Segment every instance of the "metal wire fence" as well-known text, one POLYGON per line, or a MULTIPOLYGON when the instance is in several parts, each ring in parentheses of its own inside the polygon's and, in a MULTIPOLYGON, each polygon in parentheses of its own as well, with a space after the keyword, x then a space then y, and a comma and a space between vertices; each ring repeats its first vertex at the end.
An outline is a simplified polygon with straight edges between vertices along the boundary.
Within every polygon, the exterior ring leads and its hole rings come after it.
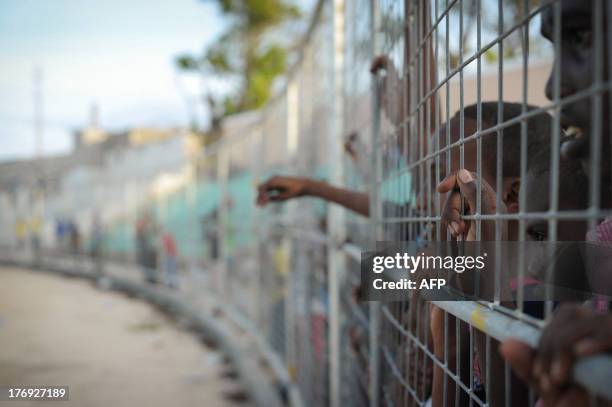
MULTIPOLYGON (((593 47, 591 81, 572 93, 562 81, 562 62, 552 63, 553 55, 560 55, 564 25, 576 18, 566 14, 564 1, 440 0, 340 0, 318 3, 298 58, 282 90, 262 111, 225 120, 223 139, 206 149, 194 188, 198 197, 200 185, 214 185, 214 203, 205 214, 212 239, 197 238, 217 242, 219 264, 210 280, 222 306, 235 312, 270 347, 300 397, 292 399, 305 405, 496 405, 535 405, 538 397, 511 374, 511 369, 498 357, 496 343, 514 335, 536 346, 542 326, 557 304, 550 295, 536 305, 525 300, 528 290, 525 245, 517 245, 513 305, 502 299, 502 264, 496 263, 492 301, 426 301, 415 296, 404 302, 366 302, 360 287, 360 250, 374 247, 376 241, 414 241, 424 244, 451 238, 442 217, 444 204, 434 188, 442 179, 461 168, 468 168, 479 181, 475 208, 461 220, 473 223, 475 239, 528 241, 532 227, 539 222, 545 241, 579 240, 610 213, 604 207, 601 179, 603 130, 609 131, 604 107, 609 90, 604 31, 612 11, 600 0, 588 5, 593 47), (312 197, 255 208, 256 185, 274 174, 314 177, 351 190, 369 193, 369 220, 312 197), (580 103, 589 105, 591 158, 585 172, 577 178, 559 158, 563 133, 562 108, 580 103), (482 179, 496 192, 493 212, 484 210, 482 179), (583 202, 567 202, 567 188, 585 183, 583 202), (538 161, 543 179, 531 193, 526 179, 538 161), (540 34, 543 20, 549 19, 551 46, 540 34), (434 387, 434 371, 442 372, 442 385, 434 387), (533 195, 544 196, 539 208, 530 201, 533 195), (583 235, 569 239, 562 234, 569 229, 583 235), (551 69, 554 74, 545 94, 545 81, 551 69)), ((610 371, 609 359, 599 358, 576 366, 574 377, 594 394, 611 396, 597 376, 610 371)), ((202 253, 190 261, 208 263, 213 256, 202 253)), ((543 281, 550 283, 554 276, 548 272, 543 281)))
MULTIPOLYGON (((587 220, 591 227, 607 213, 599 206, 597 165, 591 163, 589 205, 568 210, 559 206, 560 189, 559 148, 562 135, 560 108, 578 95, 561 95, 559 79, 553 80, 546 100, 544 85, 553 51, 539 34, 541 14, 553 10, 553 27, 561 27, 561 2, 465 1, 350 1, 325 4, 284 93, 265 110, 261 134, 265 152, 260 180, 271 174, 318 176, 345 188, 369 192, 371 205, 370 221, 307 198, 263 210, 258 237, 262 245, 260 265, 276 263, 279 285, 265 284, 263 297, 273 299, 261 313, 274 321, 265 326, 285 338, 276 349, 281 352, 306 404, 397 405, 427 405, 438 391, 442 405, 522 405, 536 402, 537 396, 517 380, 496 352, 496 343, 512 334, 536 345, 540 327, 556 306, 552 298, 542 302, 540 311, 526 310, 525 283, 516 286, 515 307, 501 300, 501 264, 495 264, 495 296, 491 302, 425 302, 417 297, 409 302, 363 303, 359 290, 359 248, 371 247, 374 241, 434 241, 448 237, 441 216, 443 202, 436 198, 435 186, 451 172, 467 167, 497 191, 503 191, 510 177, 526 180, 539 136, 548 151, 547 179, 543 188, 550 192, 548 206, 536 212, 528 206, 526 182, 519 183, 515 213, 502 212, 505 196, 497 192, 495 213, 483 213, 480 198, 473 214, 463 218, 474 221, 477 241, 482 239, 483 222, 494 221, 492 240, 505 240, 505 221, 517 221, 518 232, 510 239, 525 240, 530 221, 542 218, 548 225, 547 241, 564 240, 558 236, 559 224, 571 220, 587 220), (441 353, 433 351, 432 312, 442 321, 443 345, 441 353), (441 369, 445 378, 442 388, 433 389, 433 370, 441 369)), ((579 97, 593 99, 595 128, 601 128, 601 94, 606 88, 600 71, 599 80, 579 97)), ((518 245, 517 280, 526 280, 524 247, 518 245)), ((590 379, 578 371, 576 379, 588 385, 595 383, 590 379)), ((555 29, 553 41, 559 48, 561 29, 555 29)), ((604 66, 601 48, 593 65, 604 66)), ((559 63, 553 69, 559 78, 559 63)), ((262 268, 262 276, 272 271, 262 268)))

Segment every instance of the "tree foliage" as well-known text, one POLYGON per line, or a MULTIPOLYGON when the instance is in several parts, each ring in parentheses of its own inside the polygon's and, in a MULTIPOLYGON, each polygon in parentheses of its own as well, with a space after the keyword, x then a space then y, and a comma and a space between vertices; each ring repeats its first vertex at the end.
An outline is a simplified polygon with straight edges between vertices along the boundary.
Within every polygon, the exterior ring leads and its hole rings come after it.
POLYGON ((175 64, 180 70, 236 80, 239 85, 234 92, 224 95, 207 95, 206 98, 213 113, 213 122, 223 116, 261 107, 270 99, 274 80, 285 71, 287 60, 287 45, 273 40, 271 34, 280 29, 286 23, 300 16, 299 9, 287 0, 208 0, 216 3, 229 22, 228 28, 215 43, 205 49, 202 55, 181 55, 176 57, 175 64))
MULTIPOLYGON (((463 6, 464 29, 462 37, 460 39, 464 53, 463 58, 471 53, 476 51, 474 35, 477 25, 478 0, 468 0, 458 4, 463 6)), ((504 31, 522 21, 525 17, 524 8, 526 4, 529 10, 539 4, 540 0, 506 0, 502 2, 504 19, 502 30, 504 31)), ((492 33, 498 33, 500 28, 498 18, 498 10, 499 2, 488 0, 480 0, 481 10, 481 18, 482 30, 492 33)), ((504 58, 510 59, 520 55, 524 36, 524 29, 518 29, 504 40, 504 58)), ((458 49, 449 49, 450 68, 453 69, 459 66, 461 59, 461 55, 458 49)), ((499 56, 496 49, 490 49, 485 54, 486 62, 494 62, 498 60, 499 56)), ((450 14, 459 19, 459 6, 451 9, 450 14)))

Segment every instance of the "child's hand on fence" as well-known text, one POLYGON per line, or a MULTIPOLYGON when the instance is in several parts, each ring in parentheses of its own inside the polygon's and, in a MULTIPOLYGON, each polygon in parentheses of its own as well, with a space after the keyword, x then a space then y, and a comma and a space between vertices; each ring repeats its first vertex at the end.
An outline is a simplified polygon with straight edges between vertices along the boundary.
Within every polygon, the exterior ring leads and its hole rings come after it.
MULTIPOLYGON (((417 337, 418 341, 409 339, 402 345, 407 348, 403 351, 407 361, 412 367, 407 370, 406 381, 414 387, 420 398, 422 398, 429 393, 431 386, 433 367, 432 362, 424 350, 417 345, 417 342, 423 343, 428 350, 433 350, 433 339, 429 333, 429 325, 424 322, 428 320, 429 307, 428 304, 420 295, 419 289, 412 292, 404 318, 408 318, 408 321, 401 321, 403 326, 407 327, 409 331, 417 337)), ((408 404, 411 406, 417 404, 408 404)))
MULTIPOLYGON (((481 228, 480 239, 477 239, 477 220, 464 218, 464 216, 477 214, 478 202, 478 183, 480 183, 480 214, 485 215, 496 214, 496 194, 492 187, 483 179, 478 179, 477 175, 465 169, 460 169, 459 171, 448 176, 438 184, 437 190, 441 193, 448 193, 447 198, 442 211, 441 226, 449 231, 451 238, 459 240, 491 242, 497 240, 506 240, 506 228, 502 226, 502 239, 496 239, 496 233, 495 222, 490 220, 481 220, 481 228)), ((505 290, 505 282, 498 282, 494 277, 494 272, 475 273, 456 275, 456 284, 464 294, 473 295, 477 294, 480 298, 492 300, 495 293, 496 284, 501 283, 505 290)), ((488 264, 495 264, 493 253, 489 253, 488 264)), ((501 208, 503 213, 506 208, 501 208)))
POLYGON ((403 113, 403 104, 402 91, 404 86, 397 70, 393 62, 385 55, 378 55, 373 61, 370 67, 370 71, 374 76, 380 73, 378 72, 384 71, 383 83, 381 85, 379 101, 381 109, 387 114, 392 123, 398 125, 402 118, 403 113))
POLYGON ((258 206, 264 206, 270 202, 284 201, 290 199, 306 195, 311 181, 307 178, 294 177, 274 176, 258 186, 258 193, 256 202, 258 206))
POLYGON ((571 383, 572 370, 575 359, 599 353, 612 351, 612 315, 598 313, 581 305, 568 304, 561 306, 543 332, 537 352, 518 340, 507 340, 500 349, 502 354, 519 376, 538 391, 545 406, 562 406, 587 405, 589 400, 587 392, 580 386, 571 383))
MULTIPOLYGON (((436 358, 443 363, 453 372, 459 375, 462 380, 466 380, 470 372, 466 368, 469 364, 469 357, 470 353, 469 348, 469 334, 468 325, 463 323, 451 314, 446 315, 444 310, 431 303, 429 304, 430 322, 430 331, 432 338, 433 348, 433 352, 436 358), (459 324, 459 349, 457 346, 457 331, 456 324, 459 324), (459 365, 460 367, 457 372, 457 356, 460 360, 459 365)), ((446 382, 446 389, 454 387, 454 379, 452 379, 445 374, 445 369, 435 364, 434 367, 432 389, 432 405, 436 407, 446 405, 455 405, 454 400, 455 396, 454 392, 448 392, 446 396, 446 404, 444 404, 444 382, 446 382)), ((458 401, 460 405, 466 405, 459 400, 458 401)))
POLYGON ((506 359, 518 377, 528 384, 536 387, 534 381, 532 374, 536 353, 534 349, 522 341, 515 339, 508 339, 500 345, 500 352, 504 359, 506 359))
POLYGON ((433 351, 436 356, 442 360, 444 356, 443 351, 444 353, 444 311, 440 308, 436 306, 432 303, 429 304, 430 322, 430 331, 433 343, 433 351))
POLYGON ((504 342, 500 347, 500 352, 503 357, 509 364, 517 376, 536 391, 540 397, 539 405, 543 407, 561 406, 570 407, 581 405, 588 405, 588 396, 585 390, 578 386, 565 386, 564 392, 550 391, 553 387, 549 383, 545 383, 540 375, 536 375, 535 367, 537 358, 537 351, 521 341, 515 339, 511 339, 504 342))
MULTIPOLYGON (((478 180, 477 175, 465 169, 461 169, 456 173, 451 174, 441 181, 437 188, 438 192, 443 193, 449 193, 442 214, 442 226, 447 228, 452 237, 470 241, 476 241, 476 220, 471 220, 467 221, 463 220, 463 214, 475 215, 477 207, 477 186, 479 180, 481 187, 481 214, 496 214, 496 194, 492 187, 483 179, 478 180), (464 206, 462 211, 462 201, 464 206)), ((490 240, 495 240, 495 231, 494 222, 490 221, 481 221, 481 240, 485 241, 490 240)))

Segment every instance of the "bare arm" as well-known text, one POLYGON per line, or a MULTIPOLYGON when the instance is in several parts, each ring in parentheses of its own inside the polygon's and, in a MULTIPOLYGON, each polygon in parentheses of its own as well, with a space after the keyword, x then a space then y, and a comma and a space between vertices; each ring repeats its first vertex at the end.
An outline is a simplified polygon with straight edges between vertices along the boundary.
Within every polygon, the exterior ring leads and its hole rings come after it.
POLYGON ((327 182, 311 180, 308 187, 309 195, 318 197, 323 199, 340 205, 361 215, 368 217, 369 215, 369 195, 366 193, 335 187, 326 183, 327 182))
MULTIPOLYGON (((463 383, 469 383, 469 370, 470 362, 469 357, 470 353, 469 348, 469 334, 467 325, 451 315, 448 315, 447 336, 447 346, 445 346, 444 312, 443 310, 431 304, 430 309, 430 316, 431 332, 433 337, 434 355, 441 362, 445 362, 445 347, 447 352, 446 357, 447 364, 449 370, 457 375, 463 383), (457 348, 456 323, 460 323, 460 348, 457 348), (457 355, 459 354, 460 371, 457 373, 457 355)), ((456 383, 454 379, 446 374, 443 368, 434 363, 434 368, 432 392, 432 406, 437 407, 452 406, 457 405, 464 406, 470 404, 467 395, 463 390, 459 390, 459 399, 457 403, 455 402, 456 390, 456 383), (444 391, 446 381, 446 400, 444 400, 444 391)))
POLYGON ((365 193, 332 186, 323 181, 319 181, 308 178, 275 176, 258 186, 258 191, 257 204, 263 206, 270 202, 278 202, 304 196, 318 197, 327 201, 335 203, 364 216, 369 216, 369 195, 365 193))

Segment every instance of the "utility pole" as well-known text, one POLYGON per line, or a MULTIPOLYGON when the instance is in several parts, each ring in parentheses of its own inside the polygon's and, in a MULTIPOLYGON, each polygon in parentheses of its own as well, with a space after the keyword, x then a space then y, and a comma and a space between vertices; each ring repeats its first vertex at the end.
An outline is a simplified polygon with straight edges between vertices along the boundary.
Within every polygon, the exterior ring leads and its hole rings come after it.
POLYGON ((97 104, 98 103, 93 102, 90 107, 90 127, 93 129, 97 130, 100 128, 99 125, 100 120, 99 119, 100 114, 99 113, 99 108, 97 104))
MULTIPOLYGON (((35 141, 35 157, 38 161, 43 157, 44 122, 43 99, 43 68, 39 65, 34 66, 33 81, 34 118, 33 118, 35 141)), ((40 168, 36 172, 36 179, 33 187, 34 197, 34 201, 30 212, 33 216, 32 220, 36 226, 34 232, 37 236, 37 239, 40 239, 40 229, 42 226, 43 218, 46 211, 46 185, 44 173, 40 168)))
POLYGON ((38 159, 42 157, 43 151, 44 128, 43 103, 43 72, 42 67, 37 65, 34 69, 33 80, 34 92, 33 90, 34 110, 34 119, 35 151, 35 155, 38 159))

